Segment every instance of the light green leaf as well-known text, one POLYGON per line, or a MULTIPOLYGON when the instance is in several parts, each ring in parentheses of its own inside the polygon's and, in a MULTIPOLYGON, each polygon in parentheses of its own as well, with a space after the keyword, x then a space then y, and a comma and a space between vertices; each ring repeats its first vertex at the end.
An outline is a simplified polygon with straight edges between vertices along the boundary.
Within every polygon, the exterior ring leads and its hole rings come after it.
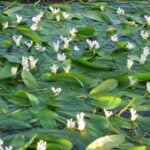
POLYGON ((91 144, 87 146, 86 150, 111 150, 111 149, 116 147, 123 143, 125 140, 124 136, 122 135, 108 135, 110 136, 105 136, 97 139, 91 143, 91 144))
POLYGON ((35 89, 39 86, 38 85, 33 75, 28 71, 23 70, 21 74, 22 79, 23 81, 27 87, 27 88, 31 89, 35 89))
POLYGON ((118 81, 114 79, 108 79, 104 81, 97 86, 93 89, 90 91, 90 95, 94 95, 102 93, 106 92, 104 93, 112 91, 118 86, 118 81))
POLYGON ((122 101, 120 97, 110 96, 94 96, 93 98, 97 101, 96 104, 97 105, 103 108, 109 109, 113 109, 117 107, 121 104, 121 100, 122 101))
POLYGON ((138 147, 134 147, 127 149, 130 150, 146 150, 146 146, 136 146, 138 147))
POLYGON ((36 43, 42 44, 41 43, 41 42, 38 36, 34 31, 29 28, 23 27, 19 27, 17 28, 20 33, 21 34, 27 37, 36 43))

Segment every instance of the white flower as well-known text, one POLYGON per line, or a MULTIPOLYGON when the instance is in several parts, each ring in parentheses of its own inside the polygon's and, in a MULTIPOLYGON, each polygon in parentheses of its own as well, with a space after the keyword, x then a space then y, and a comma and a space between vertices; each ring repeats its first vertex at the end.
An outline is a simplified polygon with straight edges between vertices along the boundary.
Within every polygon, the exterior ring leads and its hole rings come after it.
POLYGON ((77 120, 78 128, 79 131, 83 131, 85 128, 86 123, 85 122, 84 118, 85 114, 82 112, 76 115, 77 120))
POLYGON ((16 15, 18 25, 21 21, 22 21, 23 17, 18 15, 16 15))
POLYGON ((71 28, 73 29, 69 29, 71 30, 69 31, 72 39, 73 38, 75 37, 77 32, 79 32, 75 29, 77 28, 71 28))
POLYGON ((62 12, 62 14, 65 20, 66 19, 70 16, 69 15, 67 12, 62 12))
POLYGON ((44 14, 44 12, 40 12, 39 14, 33 17, 32 16, 32 21, 36 24, 38 24, 41 20, 44 14))
POLYGON ((50 66, 50 69, 52 73, 56 74, 59 67, 57 66, 59 65, 53 64, 54 65, 50 66))
POLYGON ((98 49, 100 47, 98 41, 95 40, 93 41, 89 39, 86 40, 86 41, 88 44, 91 50, 92 49, 98 49))
POLYGON ((104 112, 106 117, 108 118, 113 115, 113 112, 111 111, 107 111, 104 107, 104 112))
POLYGON ((118 41, 118 37, 116 33, 115 35, 113 35, 112 34, 111 39, 113 42, 117 42, 118 41))
POLYGON ((36 59, 32 56, 28 56, 30 57, 27 59, 29 59, 30 69, 35 69, 36 68, 36 64, 38 61, 38 59, 36 59))
POLYGON ((65 72, 65 73, 69 73, 71 68, 71 65, 67 65, 69 66, 63 67, 63 68, 65 72))
POLYGON ((150 93, 150 82, 147 82, 146 86, 147 88, 147 92, 150 93))
POLYGON ((130 70, 134 63, 133 59, 127 59, 127 69, 130 70))
POLYGON ((150 50, 147 46, 143 48, 143 54, 146 58, 150 53, 150 50))
POLYGON ((141 54, 140 60, 140 64, 145 64, 145 62, 147 58, 148 57, 143 54, 141 54))
POLYGON ((8 22, 6 22, 2 23, 3 30, 4 29, 8 28, 8 22))
POLYGON ((69 42, 70 44, 71 39, 66 37, 60 36, 60 37, 64 42, 64 49, 67 49, 69 46, 69 42))
POLYGON ((141 34, 142 38, 146 40, 146 38, 147 40, 150 35, 150 32, 148 31, 142 30, 140 34, 141 34))
POLYGON ((47 142, 42 140, 40 140, 37 142, 37 146, 36 150, 46 150, 47 146, 47 142))
POLYGON ((13 149, 12 146, 8 146, 10 147, 5 147, 5 149, 3 150, 12 150, 13 149))
POLYGON ((60 11, 59 7, 58 9, 54 8, 51 6, 49 8, 54 16, 55 15, 60 11))
POLYGON ((135 109, 133 108, 131 108, 130 111, 131 115, 131 119, 130 120, 134 122, 137 118, 138 116, 138 115, 135 109))
POLYGON ((57 42, 53 42, 54 51, 57 52, 58 52, 60 43, 59 39, 57 42))
POLYGON ((135 47, 132 43, 128 42, 126 48, 129 49, 129 50, 134 48, 135 47))
POLYGON ((137 79, 134 79, 133 76, 128 76, 129 82, 130 80, 130 84, 131 86, 135 85, 135 84, 137 81, 137 79))
POLYGON ((67 119, 67 128, 69 129, 73 129, 75 126, 75 121, 73 121, 72 117, 71 119, 67 119))
POLYGON ((58 23, 61 19, 59 15, 56 15, 56 20, 58 23))
POLYGON ((56 96, 63 90, 60 88, 56 88, 52 87, 51 89, 54 95, 56 96))
POLYGON ((26 42, 24 42, 27 47, 30 48, 32 47, 33 43, 32 39, 30 42, 24 41, 26 42))
POLYGON ((144 17, 148 26, 150 26, 150 16, 146 16, 146 14, 144 17))
POLYGON ((11 67, 11 72, 12 76, 16 76, 17 72, 17 67, 11 67))
POLYGON ((4 142, 2 141, 4 140, 0 139, 0 146, 2 146, 4 142))
POLYGON ((64 61, 66 58, 66 56, 63 52, 62 54, 58 53, 57 56, 57 60, 60 61, 64 61))
POLYGON ((36 50, 40 52, 44 52, 46 49, 46 47, 42 47, 40 44, 36 44, 35 46, 36 50))
POLYGON ((26 56, 22 56, 22 62, 23 70, 28 71, 29 71, 29 65, 28 58, 26 56))
POLYGON ((75 51, 79 51, 80 50, 78 46, 76 45, 75 44, 74 49, 75 51))
POLYGON ((125 13, 124 9, 123 9, 119 7, 117 10, 117 14, 121 16, 125 15, 125 13))
POLYGON ((18 46, 19 47, 21 42, 22 36, 23 35, 17 36, 18 35, 13 35, 13 39, 17 47, 18 46))
POLYGON ((31 30, 36 31, 38 28, 38 24, 34 23, 33 23, 30 28, 31 30))

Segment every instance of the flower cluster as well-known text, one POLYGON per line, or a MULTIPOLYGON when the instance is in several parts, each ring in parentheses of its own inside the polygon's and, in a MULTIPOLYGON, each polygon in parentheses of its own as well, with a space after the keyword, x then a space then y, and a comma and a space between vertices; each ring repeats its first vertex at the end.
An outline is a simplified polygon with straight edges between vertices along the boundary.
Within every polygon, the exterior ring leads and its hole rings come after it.
MULTIPOLYGON (((77 128, 79 131, 83 131, 85 129, 86 123, 84 119, 85 114, 82 112, 80 113, 79 113, 76 115, 77 121, 77 128)), ((72 129, 75 128, 75 124, 76 122, 74 121, 73 121, 72 117, 71 119, 67 119, 67 127, 68 129, 72 129)))
POLYGON ((4 143, 2 139, 0 139, 0 150, 12 150, 13 149, 11 145, 7 147, 8 146, 4 147, 3 145, 4 143))
POLYGON ((36 150, 46 150, 47 146, 47 142, 42 140, 39 140, 37 143, 37 145, 36 150))
POLYGON ((140 64, 145 64, 145 62, 147 59, 147 57, 150 53, 150 51, 148 47, 144 47, 143 49, 143 53, 141 55, 140 60, 140 64))
POLYGON ((44 12, 41 12, 37 15, 32 17, 32 24, 30 28, 34 31, 38 29, 38 25, 43 17, 44 16, 44 12))
POLYGON ((64 11, 60 11, 60 8, 54 8, 51 6, 48 8, 50 9, 52 14, 56 20, 56 21, 60 22, 58 21, 61 21, 61 19, 68 19, 69 15, 68 13, 64 11))
POLYGON ((38 59, 36 59, 32 56, 26 57, 27 56, 23 56, 22 59, 22 64, 23 70, 29 71, 31 68, 31 70, 36 68, 36 65, 38 61, 38 59))

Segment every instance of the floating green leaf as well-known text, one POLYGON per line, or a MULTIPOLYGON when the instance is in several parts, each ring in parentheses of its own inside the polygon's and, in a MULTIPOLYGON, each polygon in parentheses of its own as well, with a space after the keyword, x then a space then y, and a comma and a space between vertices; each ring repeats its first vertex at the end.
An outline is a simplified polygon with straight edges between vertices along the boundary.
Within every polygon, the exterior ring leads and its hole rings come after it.
POLYGON ((36 80, 32 74, 28 71, 23 70, 21 74, 22 79, 23 81, 27 87, 27 88, 32 89, 36 89, 38 86, 37 82, 36 81, 36 80))
POLYGON ((118 81, 114 79, 108 79, 104 81, 97 86, 93 89, 90 91, 90 95, 94 95, 103 93, 106 92, 104 93, 112 91, 118 86, 118 81))
POLYGON ((97 139, 87 146, 86 150, 111 150, 111 149, 116 147, 123 143, 125 140, 124 136, 120 135, 108 135, 110 136, 105 136, 97 139))

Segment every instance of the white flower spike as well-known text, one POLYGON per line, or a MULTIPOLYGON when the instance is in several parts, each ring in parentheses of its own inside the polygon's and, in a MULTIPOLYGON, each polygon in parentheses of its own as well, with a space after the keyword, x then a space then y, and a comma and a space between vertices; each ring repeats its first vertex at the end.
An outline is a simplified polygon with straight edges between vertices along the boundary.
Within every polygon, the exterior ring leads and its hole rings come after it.
POLYGON ((7 29, 9 27, 9 23, 8 22, 4 22, 3 24, 2 22, 2 27, 3 29, 7 29))
POLYGON ((33 23, 30 28, 31 30, 36 31, 38 28, 38 24, 34 23, 33 23))
POLYGON ((19 15, 16 15, 18 25, 21 21, 22 21, 23 17, 19 15))
POLYGON ((119 7, 117 10, 117 14, 121 16, 125 15, 125 10, 119 7))
POLYGON ((65 12, 62 12, 62 14, 65 20, 66 19, 69 17, 69 13, 65 12))
POLYGON ((113 42, 117 42, 118 41, 118 37, 117 34, 115 34, 111 36, 111 39, 113 42))
POLYGON ((50 66, 50 69, 52 73, 56 74, 59 67, 57 66, 59 65, 53 64, 54 65, 50 66))
POLYGON ((127 69, 130 70, 134 63, 133 59, 127 59, 127 69))
POLYGON ((61 36, 60 37, 64 42, 64 49, 68 49, 69 48, 69 44, 72 39, 70 38, 65 37, 61 36))
POLYGON ((74 47, 75 52, 76 51, 80 51, 79 47, 76 45, 74 47))
POLYGON ((40 44, 36 44, 35 46, 36 50, 40 52, 44 52, 46 49, 46 47, 42 47, 40 44))
POLYGON ((29 59, 30 68, 31 70, 36 68, 36 65, 38 61, 38 59, 36 59, 32 56, 29 56, 28 60, 29 59))
POLYGON ((33 44, 33 43, 32 39, 30 42, 25 41, 25 45, 29 48, 31 48, 33 44))
POLYGON ((77 31, 78 32, 76 28, 74 28, 70 29, 69 33, 70 31, 71 38, 77 37, 76 36, 77 31))
POLYGON ((82 112, 76 115, 77 120, 78 128, 79 131, 83 131, 85 128, 86 124, 84 118, 85 114, 82 112))
POLYGON ((93 40, 93 41, 89 39, 86 40, 86 41, 88 44, 90 48, 90 50, 95 49, 96 49, 100 48, 99 44, 97 40, 93 40))
POLYGON ((37 146, 36 150, 46 150, 47 146, 47 142, 42 140, 40 140, 37 142, 37 146))
POLYGON ((104 107, 104 111, 106 118, 108 118, 113 115, 113 112, 111 111, 107 111, 104 107))
POLYGON ((57 56, 57 60, 62 62, 66 60, 66 56, 63 52, 62 54, 58 53, 57 56))
POLYGON ((71 65, 67 65, 69 66, 63 67, 63 68, 65 72, 65 73, 69 73, 71 68, 71 65))
POLYGON ((135 47, 134 44, 133 44, 129 42, 128 41, 126 48, 130 50, 134 48, 135 47))
POLYGON ((19 47, 21 42, 22 36, 23 35, 16 36, 18 35, 13 35, 13 39, 17 47, 19 47))
POLYGON ((54 51, 56 52, 60 51, 59 50, 60 41, 58 40, 57 42, 53 42, 54 51))
POLYGON ((150 32, 148 31, 142 30, 140 34, 141 34, 142 38, 145 40, 149 38, 150 34, 150 32))
POLYGON ((28 58, 25 56, 23 56, 22 59, 22 64, 23 70, 28 71, 29 71, 29 65, 28 58))
POLYGON ((146 83, 147 91, 149 94, 150 92, 150 82, 148 82, 146 83))
POLYGON ((137 118, 138 116, 138 115, 135 109, 133 108, 130 109, 131 116, 130 120, 134 122, 137 118))
POLYGON ((52 87, 51 89, 55 97, 56 96, 63 90, 59 87, 59 88, 52 87))
POLYGON ((51 5, 49 8, 54 16, 55 15, 58 13, 59 13, 60 9, 58 8, 59 9, 53 8, 51 5))
POLYGON ((75 126, 75 121, 73 121, 72 117, 71 119, 67 119, 67 128, 69 129, 73 129, 75 126))
POLYGON ((133 86, 137 83, 138 80, 133 78, 133 76, 128 76, 129 82, 130 80, 130 85, 133 86))
POLYGON ((12 76, 16 76, 17 72, 17 67, 11 67, 11 72, 12 76))
POLYGON ((144 17, 148 26, 150 26, 150 16, 145 15, 144 17))

